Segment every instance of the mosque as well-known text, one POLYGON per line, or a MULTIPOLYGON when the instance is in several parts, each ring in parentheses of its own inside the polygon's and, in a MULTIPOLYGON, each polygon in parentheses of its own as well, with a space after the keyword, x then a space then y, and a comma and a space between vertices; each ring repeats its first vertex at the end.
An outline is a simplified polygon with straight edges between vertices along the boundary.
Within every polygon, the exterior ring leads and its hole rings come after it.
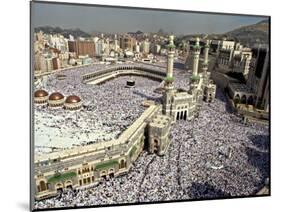
MULTIPOLYGON (((171 142, 170 130, 173 123, 181 119, 189 121, 198 115, 203 100, 211 103, 215 97, 216 86, 210 78, 210 72, 208 72, 208 55, 209 47, 207 44, 204 49, 204 63, 199 74, 199 60, 200 50, 199 39, 198 37, 192 53, 193 59, 193 65, 191 82, 189 90, 179 90, 174 87, 173 67, 175 50, 174 38, 171 34, 169 38, 167 62, 167 68, 166 73, 149 70, 140 67, 122 66, 117 69, 108 69, 96 75, 90 74, 82 76, 84 84, 90 80, 99 83, 110 78, 114 75, 126 74, 143 75, 156 78, 164 81, 163 95, 161 104, 148 104, 147 108, 140 117, 117 138, 107 142, 101 142, 85 146, 81 146, 56 152, 35 156, 34 161, 34 185, 37 185, 33 190, 36 199, 38 200, 57 195, 57 193, 67 188, 79 188, 95 184, 102 179, 126 174, 137 159, 140 153, 145 149, 150 153, 161 156, 165 154, 171 142)), ((54 92, 49 95, 48 91, 43 90, 39 90, 34 93, 34 102, 38 105, 46 105, 50 108, 62 107, 67 110, 77 110, 82 107, 83 103, 79 96, 73 95, 66 97, 60 92, 54 92)))

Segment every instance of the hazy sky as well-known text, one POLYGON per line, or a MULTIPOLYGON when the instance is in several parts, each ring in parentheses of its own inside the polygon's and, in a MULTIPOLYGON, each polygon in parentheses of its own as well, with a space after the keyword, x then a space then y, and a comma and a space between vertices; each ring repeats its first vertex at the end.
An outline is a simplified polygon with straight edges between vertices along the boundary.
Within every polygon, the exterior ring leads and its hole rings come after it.
POLYGON ((133 32, 139 30, 146 32, 157 32, 160 28, 169 33, 180 34, 207 33, 221 33, 226 32, 243 25, 252 24, 265 19, 265 17, 253 16, 216 15, 214 14, 202 14, 186 12, 172 12, 160 11, 142 10, 128 9, 114 8, 94 7, 88 6, 38 3, 33 2, 32 10, 33 24, 34 27, 41 26, 57 26, 63 28, 79 28, 87 32, 97 31, 106 32, 133 32))

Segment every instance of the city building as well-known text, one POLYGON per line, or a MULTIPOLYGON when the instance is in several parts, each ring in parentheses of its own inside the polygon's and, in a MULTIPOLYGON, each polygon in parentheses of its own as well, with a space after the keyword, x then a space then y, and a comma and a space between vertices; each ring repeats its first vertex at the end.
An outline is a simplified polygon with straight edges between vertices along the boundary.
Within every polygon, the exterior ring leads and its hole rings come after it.
POLYGON ((70 52, 76 53, 77 58, 79 56, 89 55, 87 56, 91 57, 94 57, 95 55, 95 43, 93 41, 81 40, 76 40, 74 41, 68 41, 69 51, 70 52))
POLYGON ((65 39, 63 35, 57 34, 53 35, 50 35, 49 38, 49 44, 50 46, 59 50, 62 52, 68 52, 69 48, 68 50, 68 43, 67 39, 65 39))
POLYGON ((235 55, 232 60, 232 71, 238 73, 242 73, 245 78, 246 79, 247 79, 249 71, 251 59, 252 59, 252 53, 250 49, 246 49, 241 51, 240 50, 239 54, 235 54, 235 55))
POLYGON ((162 45, 156 44, 154 46, 153 53, 156 54, 160 54, 161 46, 162 45))
POLYGON ((247 82, 247 86, 249 86, 254 92, 256 96, 256 101, 254 102, 256 107, 263 109, 268 112, 269 110, 269 103, 270 99, 269 92, 269 78, 270 74, 269 53, 270 55, 268 46, 263 45, 265 46, 258 46, 252 49, 253 55, 253 57, 251 61, 249 74, 247 82))
POLYGON ((230 40, 226 40, 225 38, 221 40, 212 40, 210 44, 211 51, 214 52, 218 53, 220 51, 218 50, 225 49, 234 49, 235 47, 235 41, 230 40))
POLYGON ((140 53, 140 46, 138 42, 135 46, 135 51, 136 53, 140 53))
MULTIPOLYGON (((257 119, 269 119, 269 103, 270 99, 269 92, 269 51, 267 46, 257 46, 253 48, 244 48, 239 43, 235 45, 235 50, 226 48, 220 48, 218 51, 216 74, 222 76, 225 82, 223 86, 228 96, 231 100, 236 111, 246 117, 251 117, 257 119)), ((218 80, 219 84, 221 80, 218 80)))
POLYGON ((128 50, 133 51, 134 47, 134 46, 136 42, 135 38, 132 37, 128 35, 123 35, 125 36, 120 37, 120 48, 123 50, 128 50))
POLYGON ((34 67, 35 71, 46 72, 52 71, 54 68, 53 58, 48 54, 36 53, 34 56, 34 67))
POLYGON ((149 43, 148 39, 144 40, 141 44, 141 52, 146 53, 144 54, 149 54, 150 52, 150 41, 149 43))
POLYGON ((57 57, 56 57, 52 58, 53 71, 54 70, 62 68, 61 67, 60 59, 57 57))

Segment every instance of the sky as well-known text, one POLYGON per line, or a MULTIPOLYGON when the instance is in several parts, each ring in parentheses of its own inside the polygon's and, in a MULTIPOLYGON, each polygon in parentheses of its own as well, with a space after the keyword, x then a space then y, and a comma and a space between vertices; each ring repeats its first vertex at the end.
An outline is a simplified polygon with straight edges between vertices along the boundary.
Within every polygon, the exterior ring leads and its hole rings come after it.
POLYGON ((43 26, 47 26, 60 27, 66 29, 71 29, 79 28, 86 32, 91 32, 95 31, 112 33, 133 32, 139 30, 143 32, 156 32, 161 29, 168 33, 179 34, 191 34, 202 33, 206 34, 227 32, 244 25, 248 25, 253 24, 265 19, 265 17, 253 16, 245 16, 197 13, 187 12, 179 12, 136 9, 120 8, 114 8, 98 7, 78 5, 55 4, 47 3, 33 2, 32 7, 32 23, 34 27, 43 26))

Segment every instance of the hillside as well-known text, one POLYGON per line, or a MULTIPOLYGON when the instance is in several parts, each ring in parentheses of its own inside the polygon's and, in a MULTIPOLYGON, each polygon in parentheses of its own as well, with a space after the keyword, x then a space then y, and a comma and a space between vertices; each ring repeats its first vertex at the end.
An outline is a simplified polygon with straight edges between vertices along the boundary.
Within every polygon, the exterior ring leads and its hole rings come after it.
POLYGON ((251 47, 257 43, 262 44, 268 44, 269 32, 269 24, 268 20, 264 20, 262 21, 251 25, 243 26, 228 32, 220 34, 207 34, 209 35, 201 34, 192 34, 181 37, 181 39, 188 40, 189 40, 195 37, 199 36, 200 38, 217 39, 227 38, 229 40, 233 40, 238 41, 242 44, 251 47))
POLYGON ((79 37, 90 37, 90 34, 83 31, 79 29, 63 29, 59 27, 43 26, 41 27, 39 27, 35 28, 35 32, 43 31, 45 33, 50 34, 54 34, 58 33, 64 35, 65 37, 69 37, 70 34, 76 38, 79 37))
POLYGON ((269 32, 269 24, 268 20, 264 20, 262 21, 252 25, 244 26, 241 27, 233 30, 229 32, 225 33, 226 36, 232 38, 238 39, 242 44, 249 46, 253 46, 255 43, 268 44, 269 32))

